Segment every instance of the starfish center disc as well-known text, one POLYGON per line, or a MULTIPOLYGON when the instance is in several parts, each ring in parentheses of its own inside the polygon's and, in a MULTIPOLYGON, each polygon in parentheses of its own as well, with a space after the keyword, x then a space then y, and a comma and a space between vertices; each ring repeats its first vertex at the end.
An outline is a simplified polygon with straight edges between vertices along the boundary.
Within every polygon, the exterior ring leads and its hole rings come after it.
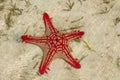
POLYGON ((62 44, 63 39, 62 39, 60 35, 54 34, 53 33, 50 37, 50 39, 51 37, 50 42, 52 46, 56 46, 56 47, 61 44, 62 44))

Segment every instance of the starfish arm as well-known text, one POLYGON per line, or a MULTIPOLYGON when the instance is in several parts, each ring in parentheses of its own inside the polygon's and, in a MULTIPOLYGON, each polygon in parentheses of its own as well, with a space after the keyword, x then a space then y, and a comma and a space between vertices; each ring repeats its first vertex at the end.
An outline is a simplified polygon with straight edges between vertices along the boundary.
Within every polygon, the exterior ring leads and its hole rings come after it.
POLYGON ((70 53, 66 45, 65 47, 64 45, 63 50, 63 59, 73 67, 76 68, 80 68, 81 66, 79 62, 78 63, 77 59, 74 59, 72 55, 70 53))
POLYGON ((52 32, 52 33, 56 33, 59 32, 55 27, 54 29, 53 23, 52 25, 51 19, 50 19, 48 14, 46 13, 44 13, 43 18, 46 29, 46 34, 48 34, 52 32))
POLYGON ((83 33, 85 32, 81 31, 77 30, 79 31, 74 31, 70 33, 67 33, 65 37, 66 37, 67 40, 76 39, 76 38, 80 38, 85 34, 83 33))
POLYGON ((47 43, 47 38, 45 36, 41 37, 36 37, 28 35, 22 35, 21 39, 22 39, 23 42, 36 44, 39 43, 47 43))
POLYGON ((46 69, 50 70, 49 69, 49 67, 48 67, 52 60, 56 52, 55 48, 50 48, 52 49, 48 50, 48 52, 43 55, 43 58, 39 68, 39 73, 42 74, 47 73, 46 69))

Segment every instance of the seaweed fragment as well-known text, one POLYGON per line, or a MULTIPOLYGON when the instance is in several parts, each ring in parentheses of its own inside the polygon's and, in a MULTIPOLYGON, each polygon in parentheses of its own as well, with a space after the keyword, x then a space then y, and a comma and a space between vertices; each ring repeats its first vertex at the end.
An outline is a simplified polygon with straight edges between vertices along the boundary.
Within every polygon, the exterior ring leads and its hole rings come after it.
POLYGON ((82 17, 76 20, 71 21, 71 23, 77 22, 83 19, 84 17, 82 15, 82 17))
POLYGON ((0 5, 0 10, 1 12, 4 8, 4 5, 2 5, 4 4, 0 5))
POLYGON ((80 41, 80 38, 75 39, 73 40, 77 42, 80 43, 81 39, 80 41))
POLYGON ((5 14, 5 22, 7 26, 7 27, 11 27, 14 22, 13 23, 13 19, 11 13, 8 13, 7 16, 5 14))
POLYGON ((31 4, 29 0, 25 0, 26 5, 24 6, 29 7, 31 4))
POLYGON ((10 9, 9 9, 11 14, 14 15, 21 15, 23 10, 24 9, 21 9, 17 7, 16 8, 16 3, 14 4, 12 4, 10 9))
POLYGON ((60 31, 63 31, 72 30, 81 28, 82 27, 84 26, 73 26, 75 27, 71 27, 68 29, 64 29, 60 31))
POLYGON ((68 47, 70 52, 73 52, 73 49, 70 47, 68 47))
POLYGON ((6 0, 0 0, 0 3, 4 2, 6 0))
POLYGON ((29 28, 27 28, 24 33, 25 34, 28 32, 29 28))
MULTIPOLYGON (((8 9, 9 11, 7 15, 5 15, 5 16, 4 19, 5 17, 5 22, 8 28, 11 27, 14 22, 13 20, 13 16, 17 16, 22 14, 23 9, 17 8, 16 4, 17 3, 11 5, 11 8, 8 9)), ((12 0, 10 1, 12 2, 12 0)))
POLYGON ((67 66, 65 66, 65 69, 69 70, 70 71, 71 71, 71 67, 67 66))
POLYGON ((110 3, 110 0, 103 0, 103 3, 108 4, 110 3))
POLYGON ((120 34, 117 34, 118 37, 120 37, 120 34))
POLYGON ((78 0, 82 6, 82 1, 87 1, 85 0, 78 0))
POLYGON ((4 8, 4 4, 5 0, 0 0, 0 10, 1 12, 4 8))
POLYGON ((118 69, 120 69, 120 57, 118 57, 117 60, 116 64, 117 64, 118 69))
POLYGON ((36 56, 33 56, 32 60, 33 60, 39 55, 34 55, 36 56))
POLYGON ((97 14, 104 14, 109 12, 111 10, 107 8, 109 7, 105 7, 97 14))
POLYGON ((39 62, 36 62, 34 66, 33 65, 33 69, 35 69, 39 62))
POLYGON ((86 40, 82 40, 86 45, 86 46, 90 51, 92 49, 90 45, 86 40))
POLYGON ((70 27, 70 30, 78 29, 83 26, 73 26, 75 27, 70 27))
POLYGON ((120 22, 120 17, 119 16, 117 17, 113 20, 115 26, 116 25, 120 22))
POLYGON ((85 55, 87 56, 83 56, 79 59, 77 60, 80 62, 89 55, 85 55))
POLYGON ((114 4, 112 2, 115 0, 103 0, 103 3, 102 3, 104 7, 100 10, 101 11, 96 14, 104 14, 109 13, 109 11, 113 8, 114 4), (105 5, 106 5, 106 6, 105 7, 105 5))
POLYGON ((78 0, 80 3, 82 6, 82 1, 80 0, 78 0))
POLYGON ((65 11, 71 11, 75 3, 70 1, 70 0, 67 1, 69 2, 66 2, 66 9, 62 9, 65 11))

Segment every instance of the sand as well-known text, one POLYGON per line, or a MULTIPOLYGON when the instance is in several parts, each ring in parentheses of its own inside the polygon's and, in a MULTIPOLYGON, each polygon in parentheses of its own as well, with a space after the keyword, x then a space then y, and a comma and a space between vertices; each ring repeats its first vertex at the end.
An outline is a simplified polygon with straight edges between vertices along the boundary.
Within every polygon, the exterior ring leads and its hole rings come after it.
POLYGON ((74 4, 70 10, 69 7, 65 7, 68 6, 65 2, 69 3, 69 0, 0 0, 0 80, 120 80, 120 62, 118 60, 120 57, 120 14, 119 16, 120 10, 120 0, 70 0, 71 4, 74 3, 74 4), (24 34, 29 34, 35 36, 41 36, 44 34, 45 28, 42 17, 44 12, 47 12, 51 17, 55 27, 59 30, 64 32, 67 31, 72 31, 74 30, 70 28, 72 27, 80 27, 76 30, 80 30, 85 32, 85 34, 80 42, 72 41, 69 44, 72 50, 71 53, 74 57, 79 59, 84 58, 79 62, 81 63, 81 67, 80 69, 76 69, 67 64, 66 62, 61 59, 57 59, 52 61, 50 65, 50 71, 48 71, 48 74, 40 75, 38 74, 38 70, 42 57, 43 53, 42 51, 38 46, 31 44, 21 42, 21 41, 20 37, 24 34), (13 7, 14 7, 18 8, 16 10, 12 12, 13 7), (88 44, 88 45, 84 42, 85 40, 88 44), (10 9, 12 13, 10 14, 10 9), (88 46, 89 44, 90 48, 88 46))

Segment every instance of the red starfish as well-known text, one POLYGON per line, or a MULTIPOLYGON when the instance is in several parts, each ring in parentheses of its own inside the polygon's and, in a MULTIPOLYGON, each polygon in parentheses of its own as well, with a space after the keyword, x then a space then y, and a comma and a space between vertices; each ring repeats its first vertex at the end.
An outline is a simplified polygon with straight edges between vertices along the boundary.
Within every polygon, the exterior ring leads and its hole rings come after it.
POLYGON ((81 67, 79 62, 75 59, 73 57, 70 53, 68 46, 68 41, 73 40, 71 39, 81 38, 83 36, 84 32, 82 32, 78 30, 79 31, 74 31, 70 33, 62 33, 55 28, 54 27, 48 14, 46 13, 45 12, 43 18, 46 29, 45 35, 41 37, 36 37, 28 35, 23 35, 21 38, 23 42, 30 43, 34 44, 42 48, 43 52, 44 52, 42 61, 40 66, 39 69, 40 74, 44 74, 45 72, 47 73, 46 69, 50 69, 48 67, 52 60, 59 57, 60 58, 64 59, 65 61, 75 68, 79 68, 81 67))

